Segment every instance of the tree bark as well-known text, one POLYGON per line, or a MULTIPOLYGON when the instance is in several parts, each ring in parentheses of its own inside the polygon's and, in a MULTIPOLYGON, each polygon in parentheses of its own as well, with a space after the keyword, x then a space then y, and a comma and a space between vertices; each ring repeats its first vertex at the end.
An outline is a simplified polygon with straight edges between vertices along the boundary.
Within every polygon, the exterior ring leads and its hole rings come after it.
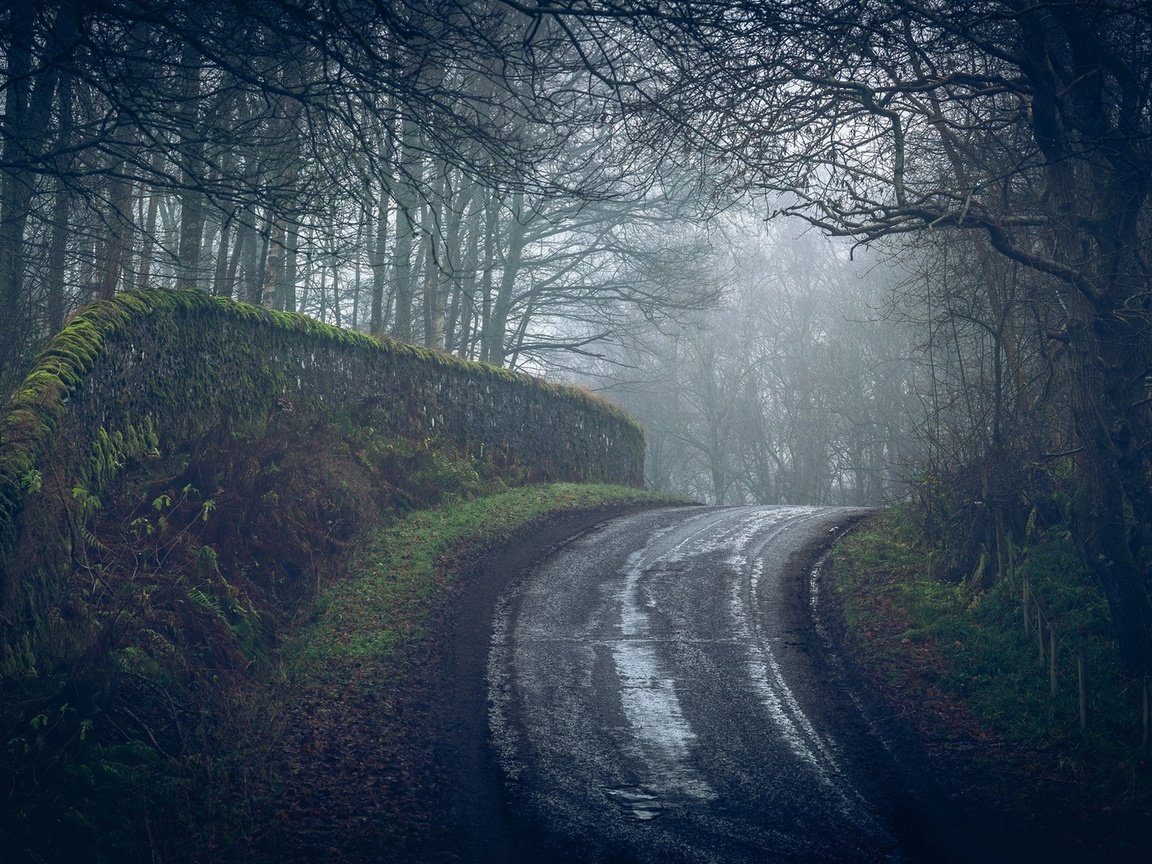
POLYGON ((179 154, 181 193, 180 230, 176 284, 178 291, 200 287, 201 259, 205 218, 204 195, 200 187, 204 145, 199 116, 201 101, 201 74, 199 53, 188 43, 182 58, 181 73, 184 77, 182 84, 182 99, 178 112, 178 123, 180 134, 179 154))
POLYGON ((524 212, 524 191, 518 190, 513 193, 508 230, 505 245, 501 281, 492 308, 491 316, 485 323, 482 360, 495 365, 503 365, 505 357, 505 338, 512 305, 513 294, 526 242, 526 230, 528 217, 524 212))
POLYGON ((419 145, 420 130, 418 124, 406 113, 402 121, 400 165, 400 179, 397 189, 396 235, 393 250, 393 295, 395 303, 393 334, 397 340, 408 342, 412 340, 413 310, 414 297, 412 255, 417 227, 416 212, 419 205, 416 192, 423 173, 423 159, 419 145))
POLYGON ((382 337, 385 332, 385 304, 387 292, 387 244, 389 232, 389 197, 386 188, 382 185, 380 192, 374 238, 370 237, 369 250, 369 263, 372 279, 372 289, 369 331, 373 336, 382 337))
POLYGON ((125 124, 118 127, 114 134, 110 165, 107 171, 107 189, 108 207, 103 219, 106 229, 101 249, 100 276, 97 291, 99 298, 112 298, 119 288, 130 258, 134 222, 132 212, 132 204, 135 181, 128 157, 136 142, 135 128, 125 124))
POLYGON ((1018 4, 1023 68, 1034 93, 1030 118, 1033 136, 1045 158, 1046 204, 1056 260, 1075 276, 1062 291, 1067 317, 1068 361, 1073 419, 1082 448, 1078 456, 1079 488, 1074 501, 1073 533, 1085 565, 1096 575, 1108 599, 1121 657, 1127 673, 1140 678, 1152 673, 1152 609, 1146 560, 1152 521, 1152 490, 1146 445, 1152 430, 1147 407, 1146 379, 1152 366, 1152 333, 1145 314, 1133 314, 1136 299, 1146 297, 1151 274, 1142 254, 1142 222, 1152 181, 1152 162, 1134 133, 1147 119, 1131 115, 1141 103, 1130 99, 1131 75, 1120 52, 1082 19, 1080 6, 1018 4))
POLYGON ((26 262, 25 231, 32 207, 37 176, 36 165, 41 158, 50 133, 49 117, 64 57, 73 50, 75 40, 76 12, 70 3, 62 3, 57 12, 39 69, 34 69, 33 48, 36 43, 35 20, 39 4, 30 2, 15 3, 10 13, 3 129, 4 148, 0 158, 0 331, 0 387, 8 379, 10 369, 20 366, 29 346, 27 340, 33 331, 31 310, 24 283, 26 262))
POLYGON ((67 153, 71 145, 73 128, 72 75, 63 71, 59 85, 58 107, 60 127, 57 135, 56 186, 51 223, 51 235, 48 252, 46 327, 48 334, 54 334, 64 327, 65 316, 65 292, 66 258, 72 197, 70 185, 67 179, 73 161, 67 153))

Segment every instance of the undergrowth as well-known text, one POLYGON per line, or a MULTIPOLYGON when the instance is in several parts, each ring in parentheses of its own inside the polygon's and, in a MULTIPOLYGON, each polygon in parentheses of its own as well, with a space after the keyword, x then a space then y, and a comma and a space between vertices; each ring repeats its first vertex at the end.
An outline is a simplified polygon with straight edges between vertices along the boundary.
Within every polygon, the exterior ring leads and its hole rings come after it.
MULTIPOLYGON (((349 577, 322 593, 314 620, 284 648, 285 664, 270 695, 271 710, 285 721, 277 752, 271 757, 270 804, 255 822, 261 829, 243 860, 309 864, 336 846, 348 860, 422 861, 430 831, 453 831, 452 825, 438 825, 443 814, 435 806, 444 770, 437 761, 470 746, 470 737, 460 732, 434 732, 445 688, 479 686, 480 681, 446 678, 441 652, 460 649, 443 644, 460 625, 462 595, 471 596, 465 578, 496 544, 515 537, 530 542, 535 528, 566 511, 666 504, 672 500, 631 488, 563 484, 527 487, 413 513, 397 524, 375 528, 353 556, 349 577)), ((468 722, 453 713, 451 722, 468 722)))
POLYGON ((879 683, 912 705, 924 699, 923 694, 936 688, 949 703, 950 718, 926 719, 927 723, 965 723, 957 714, 970 712, 975 724, 965 735, 990 735, 1027 754, 1059 781, 1073 783, 1090 792, 1103 805, 1149 797, 1152 787, 1147 755, 1142 752, 1141 689, 1122 675, 1105 599, 1079 562, 1067 531, 1056 529, 1034 533, 1028 546, 1020 550, 1015 575, 981 588, 975 581, 956 583, 927 575, 927 556, 901 511, 893 511, 866 522, 838 544, 829 563, 853 647, 879 683), (1024 575, 1058 635, 1056 694, 1051 696, 1047 661, 1042 664, 1035 626, 1025 632, 1020 585, 1024 575), (1083 652, 1088 681, 1088 728, 1080 729, 1076 652, 1083 652))
POLYGON ((248 813, 267 786, 259 776, 278 721, 257 681, 275 676, 281 639, 309 614, 314 597, 344 576, 348 557, 371 527, 395 521, 414 510, 502 490, 523 480, 523 468, 472 457, 430 439, 414 441, 302 414, 279 414, 250 436, 202 440, 192 453, 154 460, 127 473, 103 499, 77 488, 90 517, 75 545, 77 562, 62 611, 82 609, 90 646, 77 663, 54 671, 52 691, 6 692, 0 724, 0 826, 7 862, 221 861, 246 842, 248 813))

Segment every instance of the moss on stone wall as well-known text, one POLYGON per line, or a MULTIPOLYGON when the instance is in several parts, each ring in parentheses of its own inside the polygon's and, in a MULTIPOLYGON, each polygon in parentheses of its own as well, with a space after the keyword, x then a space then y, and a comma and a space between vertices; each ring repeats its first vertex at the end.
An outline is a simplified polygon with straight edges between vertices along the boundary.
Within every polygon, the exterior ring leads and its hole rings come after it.
POLYGON ((250 434, 278 412, 312 412, 418 440, 436 438, 463 451, 523 464, 531 479, 642 484, 643 436, 639 425, 619 409, 584 392, 409 345, 376 339, 325 325, 304 316, 276 312, 194 292, 127 292, 87 308, 50 342, 0 421, 0 678, 51 676, 54 663, 68 657, 67 641, 83 642, 81 617, 61 604, 87 518, 123 469, 150 458, 186 451, 207 436, 250 434))

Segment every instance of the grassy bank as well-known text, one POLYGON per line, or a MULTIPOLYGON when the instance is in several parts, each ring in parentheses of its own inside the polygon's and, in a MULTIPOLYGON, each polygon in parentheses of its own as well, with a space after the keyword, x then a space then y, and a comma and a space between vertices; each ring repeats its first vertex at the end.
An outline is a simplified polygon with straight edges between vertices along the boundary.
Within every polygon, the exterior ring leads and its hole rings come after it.
POLYGON ((0 687, 0 831, 9 861, 48 864, 241 860, 280 797, 269 764, 292 722, 286 701, 323 677, 337 693, 348 661, 362 664, 361 673, 420 638, 446 577, 435 563, 469 536, 481 544, 551 511, 648 498, 634 489, 570 486, 500 494, 524 482, 526 471, 520 464, 472 456, 434 439, 409 440, 340 420, 321 421, 293 411, 240 439, 208 438, 193 451, 135 463, 104 496, 86 495, 87 523, 75 543, 76 565, 58 618, 82 616, 91 647, 79 659, 21 687, 0 687))
POLYGON ((568 518, 589 523, 625 508, 679 503, 665 497, 623 487, 560 484, 528 487, 412 513, 400 522, 372 531, 352 560, 348 578, 321 593, 313 620, 285 646, 283 673, 270 683, 266 699, 267 727, 276 729, 266 763, 271 769, 256 797, 251 843, 239 850, 238 859, 289 864, 321 860, 336 847, 345 861, 430 861, 428 843, 438 843, 454 826, 443 804, 458 756, 444 755, 483 737, 464 728, 469 713, 458 714, 453 698, 482 680, 487 637, 477 636, 462 619, 478 617, 475 589, 492 602, 499 589, 477 575, 476 567, 507 540, 525 543, 559 530, 568 518), (462 678, 447 657, 460 650, 480 659, 478 668, 462 678))
POLYGON ((1152 799, 1152 780, 1147 753, 1142 750, 1141 688, 1121 675, 1104 597, 1079 564, 1066 533, 1036 533, 1018 557, 1015 573, 986 589, 931 578, 924 569, 927 556, 896 510, 869 520, 839 543, 829 562, 831 581, 843 612, 849 649, 878 687, 938 750, 961 748, 976 773, 1010 791, 1021 808, 1103 812, 1148 807, 1152 799), (1025 630, 1021 587, 1025 577, 1046 618, 1043 661, 1035 621, 1025 630), (1087 729, 1081 729, 1077 654, 1082 657, 1087 679, 1087 729), (1052 691, 1051 633, 1056 633, 1055 695, 1052 691))
POLYGON ((682 503, 677 499, 627 487, 594 485, 558 484, 523 487, 500 494, 413 513, 397 524, 375 530, 355 556, 348 579, 337 584, 319 598, 315 620, 288 649, 287 674, 300 683, 321 679, 329 681, 350 666, 362 674, 366 662, 386 667, 410 645, 425 635, 427 622, 461 570, 461 564, 488 547, 538 522, 569 511, 607 507, 682 503))

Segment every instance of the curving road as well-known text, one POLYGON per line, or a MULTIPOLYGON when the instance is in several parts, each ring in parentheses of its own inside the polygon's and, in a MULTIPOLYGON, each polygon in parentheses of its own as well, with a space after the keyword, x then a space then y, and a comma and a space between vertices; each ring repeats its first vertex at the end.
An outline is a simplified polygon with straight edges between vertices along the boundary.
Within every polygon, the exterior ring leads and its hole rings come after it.
POLYGON ((837 662, 823 646, 810 610, 816 579, 808 580, 812 554, 860 511, 799 507, 681 508, 645 512, 613 520, 570 542, 506 591, 498 603, 488 661, 489 732, 519 826, 535 838, 523 861, 638 862, 800 862, 943 861, 952 857, 943 836, 849 693, 837 662))

